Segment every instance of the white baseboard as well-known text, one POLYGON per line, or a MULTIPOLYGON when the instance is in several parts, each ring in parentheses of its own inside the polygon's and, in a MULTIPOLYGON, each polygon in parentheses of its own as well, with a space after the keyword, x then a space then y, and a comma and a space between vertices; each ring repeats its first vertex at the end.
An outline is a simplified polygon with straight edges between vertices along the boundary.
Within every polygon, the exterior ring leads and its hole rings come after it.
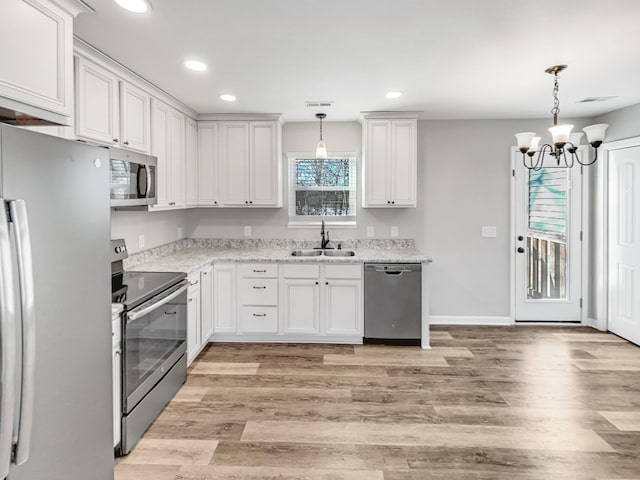
POLYGON ((261 342, 274 343, 316 343, 339 344, 363 344, 363 336, 322 336, 300 335, 289 335, 285 336, 276 334, 245 334, 241 335, 231 334, 215 334, 215 332, 209 340, 212 343, 219 342, 240 343, 253 342, 257 343, 261 342))
POLYGON ((589 317, 585 323, 585 326, 589 326, 593 328, 603 332, 607 331, 606 321, 602 321, 589 317))
POLYGON ((513 320, 508 316, 470 316, 436 315, 429 315, 429 323, 432 325, 474 325, 497 326, 508 326, 513 325, 513 320))

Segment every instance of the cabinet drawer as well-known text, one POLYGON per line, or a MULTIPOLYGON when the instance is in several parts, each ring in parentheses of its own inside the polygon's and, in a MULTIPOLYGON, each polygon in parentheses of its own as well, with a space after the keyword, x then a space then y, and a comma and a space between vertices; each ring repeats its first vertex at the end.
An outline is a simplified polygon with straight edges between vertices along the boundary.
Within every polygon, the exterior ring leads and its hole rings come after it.
POLYGON ((243 264, 239 266, 239 273, 241 277, 262 278, 278 278, 278 264, 243 264))
POLYGON ((278 333, 278 307, 258 307, 246 306, 241 308, 242 333, 278 333))
POLYGON ((318 264, 300 265, 287 264, 283 266, 283 274, 284 278, 319 278, 320 274, 320 267, 318 264))
POLYGON ((362 276, 362 264, 350 264, 348 265, 326 265, 325 270, 325 277, 328 279, 360 279, 362 276))
POLYGON ((241 305, 254 305, 277 306, 278 294, 277 279, 243 278, 240 282, 241 305))

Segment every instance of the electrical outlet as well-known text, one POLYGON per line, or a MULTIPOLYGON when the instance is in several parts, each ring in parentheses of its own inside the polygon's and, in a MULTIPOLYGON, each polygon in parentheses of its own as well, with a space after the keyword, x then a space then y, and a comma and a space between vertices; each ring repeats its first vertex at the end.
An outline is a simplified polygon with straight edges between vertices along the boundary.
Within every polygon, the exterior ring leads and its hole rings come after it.
POLYGON ((372 226, 368 226, 367 229, 367 236, 370 237, 374 237, 375 233, 374 232, 374 227, 372 226))
POLYGON ((249 237, 252 235, 252 227, 250 226, 244 226, 244 236, 249 237))
POLYGON ((178 227, 177 229, 177 233, 178 239, 181 239, 183 236, 183 231, 182 227, 178 227))
POLYGON ((392 226, 390 231, 391 237, 398 237, 399 233, 398 227, 396 226, 392 226))
POLYGON ((139 249, 143 249, 145 246, 145 238, 144 234, 139 234, 138 237, 138 247, 139 249))
POLYGON ((497 237, 497 227, 495 226, 482 226, 481 236, 485 238, 492 238, 497 237))

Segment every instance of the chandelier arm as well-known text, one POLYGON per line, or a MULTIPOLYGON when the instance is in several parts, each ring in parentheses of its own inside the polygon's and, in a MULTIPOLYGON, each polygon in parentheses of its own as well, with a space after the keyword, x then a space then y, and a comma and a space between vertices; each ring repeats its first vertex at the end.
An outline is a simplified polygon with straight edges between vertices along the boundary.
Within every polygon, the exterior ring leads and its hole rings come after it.
POLYGON ((589 162, 582 162, 578 157, 577 159, 578 163, 583 166, 589 166, 593 164, 597 161, 598 157, 598 149, 596 148, 594 148, 595 154, 593 160, 589 162))
POLYGON ((572 168, 574 165, 576 158, 577 160, 577 156, 575 153, 569 152, 569 159, 571 160, 567 160, 567 159, 566 149, 563 153, 563 157, 567 168, 572 168))

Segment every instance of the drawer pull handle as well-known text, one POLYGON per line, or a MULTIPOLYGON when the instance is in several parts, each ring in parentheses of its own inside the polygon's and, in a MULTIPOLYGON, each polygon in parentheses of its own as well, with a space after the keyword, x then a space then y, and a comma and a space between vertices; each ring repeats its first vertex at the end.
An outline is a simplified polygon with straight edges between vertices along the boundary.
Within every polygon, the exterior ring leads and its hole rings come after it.
POLYGON ((253 289, 266 289, 266 286, 253 286, 253 289))
POLYGON ((259 314, 253 313, 253 316, 256 317, 266 317, 266 314, 259 314))
POLYGON ((266 270, 258 270, 254 269, 253 272, 256 273, 265 273, 268 271, 266 270))
POLYGON ((200 281, 196 280, 195 281, 190 283, 190 286, 194 286, 198 284, 199 282, 200 281))

